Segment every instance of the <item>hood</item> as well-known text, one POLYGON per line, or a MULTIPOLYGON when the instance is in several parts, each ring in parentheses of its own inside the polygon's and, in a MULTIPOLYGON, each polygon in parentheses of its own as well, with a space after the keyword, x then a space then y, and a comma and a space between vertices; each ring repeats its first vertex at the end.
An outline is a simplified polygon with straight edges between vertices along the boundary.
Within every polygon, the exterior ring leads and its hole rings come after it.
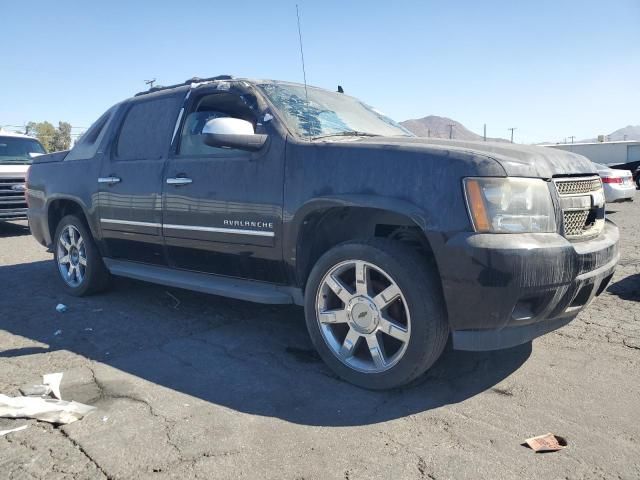
POLYGON ((25 177, 28 169, 30 165, 26 164, 8 164, 4 165, 0 165, 0 178, 16 178, 25 177))
POLYGON ((585 157, 574 153, 540 146, 528 146, 516 144, 495 142, 481 142, 417 137, 359 137, 358 144, 375 145, 392 145, 396 147, 405 145, 414 149, 419 146, 432 150, 454 150, 458 152, 468 152, 472 154, 491 158, 501 166, 507 176, 514 176, 540 178, 548 179, 555 176, 597 174, 596 169, 593 163, 585 157))

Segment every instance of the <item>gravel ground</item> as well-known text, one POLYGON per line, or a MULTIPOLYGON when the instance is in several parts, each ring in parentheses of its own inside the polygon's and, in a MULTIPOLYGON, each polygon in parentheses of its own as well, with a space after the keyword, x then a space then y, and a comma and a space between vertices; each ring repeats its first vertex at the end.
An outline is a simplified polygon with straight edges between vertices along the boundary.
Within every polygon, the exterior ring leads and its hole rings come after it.
POLYGON ((0 224, 0 393, 18 395, 18 386, 39 381, 42 374, 63 371, 62 397, 97 406, 98 410, 77 423, 58 428, 31 420, 0 419, 0 430, 28 424, 28 429, 0 438, 0 470, 3 479, 191 478, 356 479, 534 478, 549 479, 640 478, 640 202, 610 206, 610 216, 622 229, 622 258, 611 287, 570 325, 526 345, 495 353, 447 352, 426 377, 410 388, 380 393, 364 391, 336 379, 311 350, 300 308, 263 306, 120 279, 110 293, 79 299, 63 294, 50 255, 31 238, 23 224, 0 224), (570 446, 559 453, 537 454, 520 445, 525 438, 550 432, 566 437, 570 446), (66 313, 55 312, 58 302, 69 306, 66 313))

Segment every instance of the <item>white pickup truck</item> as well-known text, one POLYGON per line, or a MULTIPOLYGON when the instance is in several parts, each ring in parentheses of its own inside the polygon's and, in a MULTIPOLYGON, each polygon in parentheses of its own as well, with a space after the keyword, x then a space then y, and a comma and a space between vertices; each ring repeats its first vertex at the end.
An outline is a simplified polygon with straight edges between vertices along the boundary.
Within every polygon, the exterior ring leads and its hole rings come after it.
POLYGON ((27 206, 25 196, 25 179, 30 163, 34 157, 46 153, 45 149, 37 139, 28 136, 6 131, 0 129, 0 221, 27 219, 27 206))

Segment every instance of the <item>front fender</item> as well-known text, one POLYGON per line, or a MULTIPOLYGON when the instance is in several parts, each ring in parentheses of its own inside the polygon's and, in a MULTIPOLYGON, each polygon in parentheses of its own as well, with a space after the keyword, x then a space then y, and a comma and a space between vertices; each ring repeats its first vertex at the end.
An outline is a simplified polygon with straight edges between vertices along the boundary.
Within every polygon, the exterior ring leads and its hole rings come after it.
MULTIPOLYGON (((316 212, 321 212, 333 208, 362 208, 375 209, 401 215, 410 219, 424 231, 429 222, 425 211, 410 202, 398 199, 376 195, 358 194, 341 194, 318 197, 307 201, 294 213, 290 215, 285 214, 283 252, 285 261, 290 267, 292 272, 297 272, 298 250, 300 237, 305 221, 316 212)), ((294 277, 299 276, 294 273, 294 277)))
POLYGON ((426 212, 421 208, 410 202, 394 198, 377 195, 357 194, 341 194, 320 197, 309 200, 302 205, 295 213, 288 223, 298 231, 302 223, 307 216, 313 212, 329 208, 340 207, 351 207, 374 208, 404 215, 412 219, 422 230, 426 230, 428 223, 426 212))

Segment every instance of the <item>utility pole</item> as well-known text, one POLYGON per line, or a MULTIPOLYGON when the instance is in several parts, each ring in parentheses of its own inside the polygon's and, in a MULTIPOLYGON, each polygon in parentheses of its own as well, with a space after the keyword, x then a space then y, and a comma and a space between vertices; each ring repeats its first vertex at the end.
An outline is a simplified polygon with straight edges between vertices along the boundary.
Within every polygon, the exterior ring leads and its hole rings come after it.
POLYGON ((511 133, 511 143, 514 143, 513 138, 514 140, 514 130, 518 129, 516 128, 518 127, 511 127, 513 128, 508 128, 508 129, 511 133))
POLYGON ((571 139, 571 143, 573 144, 574 143, 575 135, 574 137, 573 135, 568 137, 571 139))
POLYGON ((431 130, 432 129, 428 128, 428 135, 427 135, 429 139, 431 136, 431 130))
POLYGON ((456 125, 452 123, 451 122, 448 126, 450 130, 449 135, 449 139, 453 139, 453 127, 456 125))
POLYGON ((486 122, 484 125, 484 132, 483 137, 485 142, 487 141, 487 137, 486 122))
POLYGON ((155 81, 156 83, 156 78, 155 78, 148 80, 144 80, 144 83, 149 86, 149 89, 152 89, 154 85, 155 81))

